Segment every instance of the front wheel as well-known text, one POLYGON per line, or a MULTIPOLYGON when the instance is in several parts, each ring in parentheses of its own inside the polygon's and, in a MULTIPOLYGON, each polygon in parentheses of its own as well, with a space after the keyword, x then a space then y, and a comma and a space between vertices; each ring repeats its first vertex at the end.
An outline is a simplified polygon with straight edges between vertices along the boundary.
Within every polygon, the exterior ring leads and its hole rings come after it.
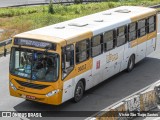
POLYGON ((127 72, 128 72, 132 71, 135 65, 135 58, 133 54, 129 59, 127 68, 127 72))
POLYGON ((76 86, 74 96, 74 101, 77 102, 78 102, 82 99, 84 91, 84 86, 82 81, 79 81, 76 86))

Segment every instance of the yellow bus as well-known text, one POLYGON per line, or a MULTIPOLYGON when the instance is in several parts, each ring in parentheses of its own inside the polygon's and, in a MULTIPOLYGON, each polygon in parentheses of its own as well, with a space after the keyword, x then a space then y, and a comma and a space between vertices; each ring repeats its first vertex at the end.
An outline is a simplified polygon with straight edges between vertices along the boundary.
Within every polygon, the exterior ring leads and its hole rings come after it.
POLYGON ((58 105, 72 98, 76 102, 81 100, 85 91, 123 70, 131 71, 134 67, 134 65, 156 49, 157 26, 157 12, 155 9, 138 6, 123 6, 119 7, 93 14, 67 21, 60 23, 37 29, 22 33, 19 34, 13 37, 12 46, 10 57, 9 80, 10 96, 20 97, 29 100, 54 105, 58 105))

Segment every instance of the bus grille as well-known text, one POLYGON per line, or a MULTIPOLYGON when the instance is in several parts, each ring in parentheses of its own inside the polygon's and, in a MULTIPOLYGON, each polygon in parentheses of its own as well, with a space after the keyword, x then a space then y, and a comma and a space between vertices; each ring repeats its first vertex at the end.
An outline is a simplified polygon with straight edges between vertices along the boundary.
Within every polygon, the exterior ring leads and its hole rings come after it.
POLYGON ((20 84, 22 86, 30 88, 39 89, 43 89, 49 86, 50 85, 43 85, 35 84, 27 82, 16 80, 16 82, 20 84))

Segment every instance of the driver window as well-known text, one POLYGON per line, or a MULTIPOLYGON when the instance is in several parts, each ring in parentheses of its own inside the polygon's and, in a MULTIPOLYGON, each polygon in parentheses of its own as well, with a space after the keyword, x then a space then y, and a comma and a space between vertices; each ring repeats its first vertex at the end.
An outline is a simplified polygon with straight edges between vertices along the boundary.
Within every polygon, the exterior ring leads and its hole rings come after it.
POLYGON ((62 79, 63 79, 73 70, 74 66, 74 45, 69 45, 63 48, 62 49, 62 79))

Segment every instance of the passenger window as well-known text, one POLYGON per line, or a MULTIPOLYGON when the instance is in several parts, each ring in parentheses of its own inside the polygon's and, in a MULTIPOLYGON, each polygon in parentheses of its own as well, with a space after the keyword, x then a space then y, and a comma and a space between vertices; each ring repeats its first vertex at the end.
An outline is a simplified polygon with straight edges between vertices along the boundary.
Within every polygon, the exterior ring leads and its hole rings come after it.
POLYGON ((126 32, 127 34, 127 30, 126 26, 122 26, 122 27, 117 28, 117 46, 120 46, 126 43, 127 37, 126 32))
POLYGON ((103 44, 102 35, 98 35, 98 36, 93 37, 91 41, 91 53, 92 57, 94 57, 101 54, 103 51, 103 44))
POLYGON ((88 59, 89 57, 90 46, 89 43, 89 39, 85 40, 84 40, 76 43, 76 63, 79 63, 84 61, 88 59))
POLYGON ((136 22, 129 24, 128 27, 128 33, 129 31, 128 36, 128 40, 131 41, 136 39, 137 37, 136 23, 136 22))
POLYGON ((148 32, 150 33, 155 31, 156 29, 156 16, 152 16, 148 18, 148 32))
POLYGON ((144 19, 139 21, 138 22, 138 37, 141 37, 145 35, 146 33, 146 20, 144 19))
POLYGON ((62 49, 62 79, 63 79, 73 70, 74 66, 74 45, 69 45, 63 48, 62 49))
POLYGON ((104 51, 106 51, 110 50, 114 48, 114 39, 115 41, 114 36, 114 30, 106 32, 105 32, 103 37, 104 45, 104 51))

